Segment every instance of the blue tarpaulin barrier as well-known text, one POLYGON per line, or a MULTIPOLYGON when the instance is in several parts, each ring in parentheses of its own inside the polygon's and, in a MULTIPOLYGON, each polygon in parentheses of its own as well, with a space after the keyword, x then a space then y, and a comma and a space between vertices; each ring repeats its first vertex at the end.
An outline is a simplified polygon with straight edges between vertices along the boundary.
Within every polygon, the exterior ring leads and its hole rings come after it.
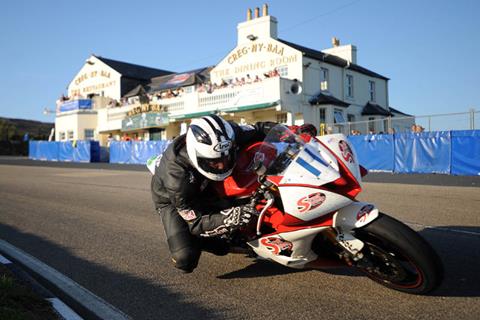
POLYGON ((125 141, 127 142, 112 141, 110 145, 110 163, 138 164, 145 164, 147 160, 153 156, 158 155, 164 152, 170 141, 164 140, 157 141, 125 141))
POLYGON ((451 140, 449 131, 442 131, 438 132, 412 133, 405 133, 395 134, 395 145, 394 172, 399 173, 440 173, 449 174, 451 165, 451 140))
POLYGON ((59 143, 57 142, 39 141, 34 141, 37 143, 35 159, 37 160, 50 161, 58 161, 59 159, 59 143))
POLYGON ((79 141, 73 142, 69 141, 63 142, 31 141, 29 143, 29 158, 34 160, 55 161, 91 162, 98 162, 100 159, 100 149, 98 141, 79 141))
POLYGON ((109 162, 112 163, 117 163, 126 164, 130 163, 132 145, 132 141, 119 142, 121 141, 112 141, 110 144, 110 158, 109 162))
POLYGON ((355 150, 360 164, 368 170, 381 171, 393 171, 394 157, 394 142, 393 135, 361 135, 359 136, 349 136, 348 138, 355 150))
POLYGON ((60 142, 59 145, 59 161, 65 161, 70 162, 74 161, 74 155, 73 157, 74 149, 74 148, 71 142, 60 142))
POLYGON ((480 175, 480 130, 467 130, 465 131, 452 131, 451 138, 452 157, 451 158, 451 173, 455 175, 480 175))
POLYGON ((40 160, 37 158, 38 150, 37 152, 38 147, 38 143, 35 141, 29 141, 29 159, 36 160, 40 160))

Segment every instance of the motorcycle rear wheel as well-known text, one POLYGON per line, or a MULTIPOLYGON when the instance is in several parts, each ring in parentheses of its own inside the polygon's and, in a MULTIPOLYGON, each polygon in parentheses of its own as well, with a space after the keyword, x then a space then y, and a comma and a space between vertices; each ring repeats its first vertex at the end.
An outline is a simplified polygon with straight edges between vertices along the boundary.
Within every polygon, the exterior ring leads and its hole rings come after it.
POLYGON ((443 277, 443 267, 440 259, 432 247, 416 232, 401 222, 381 212, 379 217, 366 226, 355 230, 355 236, 366 244, 362 250, 364 257, 356 266, 374 281, 392 289, 412 294, 425 294, 438 287, 443 277))

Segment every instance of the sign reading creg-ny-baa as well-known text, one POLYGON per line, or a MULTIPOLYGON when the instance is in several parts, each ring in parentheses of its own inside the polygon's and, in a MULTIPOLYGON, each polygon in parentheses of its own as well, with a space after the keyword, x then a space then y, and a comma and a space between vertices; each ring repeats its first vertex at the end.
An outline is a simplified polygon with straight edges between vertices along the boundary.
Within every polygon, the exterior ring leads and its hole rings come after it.
POLYGON ((217 67, 212 70, 213 76, 218 78, 225 77, 229 77, 244 73, 257 71, 262 72, 267 70, 271 70, 279 66, 292 64, 302 60, 300 56, 290 48, 280 43, 274 42, 252 42, 251 44, 239 46, 230 53, 217 67))
POLYGON ((70 95, 74 96, 75 95, 80 95, 80 94, 84 95, 96 92, 103 89, 116 85, 117 81, 113 80, 105 81, 105 79, 110 79, 111 75, 110 71, 104 70, 91 70, 93 71, 83 73, 76 77, 73 82, 75 86, 80 87, 71 90, 70 95), (86 80, 90 80, 97 81, 99 80, 102 81, 91 85, 82 86, 86 80))

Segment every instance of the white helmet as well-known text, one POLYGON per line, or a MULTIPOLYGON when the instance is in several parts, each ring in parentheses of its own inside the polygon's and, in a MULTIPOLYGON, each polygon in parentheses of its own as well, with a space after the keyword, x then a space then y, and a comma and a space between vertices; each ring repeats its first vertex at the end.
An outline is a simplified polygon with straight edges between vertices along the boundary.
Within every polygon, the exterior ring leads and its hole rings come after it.
POLYGON ((195 168, 202 174, 209 179, 217 181, 222 181, 232 173, 235 162, 235 136, 233 128, 228 122, 216 115, 210 115, 192 121, 187 131, 186 138, 186 142, 187 152, 190 159, 195 168))

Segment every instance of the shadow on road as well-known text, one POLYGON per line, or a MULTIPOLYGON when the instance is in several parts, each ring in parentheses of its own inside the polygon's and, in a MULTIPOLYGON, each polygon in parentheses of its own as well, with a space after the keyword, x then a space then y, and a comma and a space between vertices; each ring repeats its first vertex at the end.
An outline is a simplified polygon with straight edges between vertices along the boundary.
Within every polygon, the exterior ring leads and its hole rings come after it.
MULTIPOLYGON (((134 319, 224 319, 226 315, 187 301, 187 297, 166 287, 153 284, 148 281, 131 275, 118 272, 109 269, 104 266, 85 260, 74 255, 68 249, 32 234, 24 233, 7 225, 0 224, 0 237, 24 251, 33 252, 36 258, 42 261, 48 261, 49 265, 94 293, 114 305, 134 319), (161 309, 161 315, 157 313, 161 309)), ((69 303, 73 302, 59 294, 52 286, 39 279, 43 284, 69 303)), ((79 307, 73 303, 74 307, 79 307)))
POLYGON ((459 297, 476 297, 480 296, 480 227, 447 226, 433 229, 428 228, 420 231, 421 235, 428 240, 438 253, 444 265, 445 273, 443 283, 438 289, 431 293, 432 296, 459 297))
MULTIPOLYGON (((429 295, 434 296, 457 297, 480 297, 480 227, 466 227, 454 226, 431 229, 427 228, 419 232, 435 249, 443 261, 445 272, 444 279, 440 287, 433 291, 429 295)), ((261 260, 257 260, 245 268, 226 274, 217 277, 220 279, 249 278, 271 276, 308 271, 293 269, 272 262, 261 260)), ((323 272, 335 275, 339 275, 356 277, 365 275, 359 271, 349 268, 332 268, 319 270, 319 272, 323 272)), ((338 281, 345 281, 345 277, 344 279, 338 281)))

